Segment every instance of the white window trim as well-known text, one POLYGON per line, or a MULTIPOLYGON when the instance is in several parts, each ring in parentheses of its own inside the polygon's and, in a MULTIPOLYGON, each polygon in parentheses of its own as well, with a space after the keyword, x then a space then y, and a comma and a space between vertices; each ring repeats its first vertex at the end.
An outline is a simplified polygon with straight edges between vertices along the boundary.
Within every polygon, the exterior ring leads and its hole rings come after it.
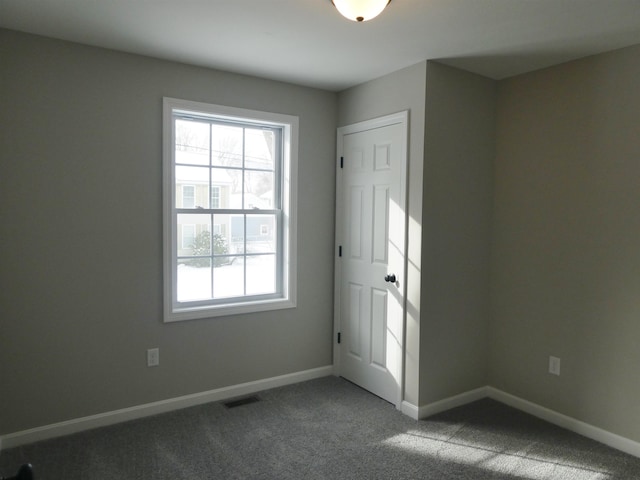
POLYGON ((164 322, 171 322, 291 308, 296 307, 297 293, 297 208, 298 126, 298 117, 289 115, 257 111, 164 97, 163 102, 163 178, 164 294, 164 322), (283 211, 283 254, 285 260, 282 271, 283 289, 281 297, 274 299, 238 302, 214 305, 182 307, 176 306, 177 291, 175 251, 176 225, 174 221, 175 195, 172 115, 175 110, 198 112, 222 118, 237 120, 256 121, 283 127, 283 179, 282 183, 283 211))

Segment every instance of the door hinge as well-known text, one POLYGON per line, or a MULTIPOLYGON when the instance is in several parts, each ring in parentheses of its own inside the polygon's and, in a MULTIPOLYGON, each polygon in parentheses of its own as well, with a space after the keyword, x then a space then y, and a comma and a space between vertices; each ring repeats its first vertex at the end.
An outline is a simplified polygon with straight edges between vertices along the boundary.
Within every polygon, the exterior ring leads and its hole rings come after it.
POLYGON ((339 246, 338 253, 340 258, 341 256, 342 258, 342 246, 339 246))
POLYGON ((340 344, 341 342, 341 334, 339 331, 337 334, 337 343, 340 344))
POLYGON ((344 157, 341 157, 340 160, 340 168, 342 169, 344 165, 344 157))

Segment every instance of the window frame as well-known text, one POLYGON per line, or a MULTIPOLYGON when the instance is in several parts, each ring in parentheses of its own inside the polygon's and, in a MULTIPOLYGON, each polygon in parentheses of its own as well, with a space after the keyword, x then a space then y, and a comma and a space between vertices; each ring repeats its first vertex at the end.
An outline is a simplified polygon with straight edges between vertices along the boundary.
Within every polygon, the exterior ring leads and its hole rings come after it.
POLYGON ((164 293, 164 322, 171 322, 290 308, 296 307, 297 235, 296 227, 298 134, 298 116, 252 110, 164 97, 163 102, 163 221, 164 293), (174 113, 190 115, 216 121, 226 121, 280 128, 282 132, 282 163, 280 167, 282 234, 281 244, 278 253, 281 257, 277 262, 281 271, 280 291, 275 294, 248 298, 237 297, 224 302, 219 300, 183 302, 177 302, 177 273, 178 253, 175 169, 175 144, 174 113))

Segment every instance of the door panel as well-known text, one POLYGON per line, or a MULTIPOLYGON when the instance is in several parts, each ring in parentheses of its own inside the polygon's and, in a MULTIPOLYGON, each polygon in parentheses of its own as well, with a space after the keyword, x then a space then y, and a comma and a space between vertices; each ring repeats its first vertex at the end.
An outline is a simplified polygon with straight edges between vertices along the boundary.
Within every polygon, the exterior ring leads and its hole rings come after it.
POLYGON ((349 354, 361 361, 361 345, 360 345, 362 317, 362 286, 350 283, 348 297, 349 305, 349 314, 347 320, 349 323, 346 330, 351 333, 347 336, 349 347, 349 354))
POLYGON ((386 341, 384 333, 387 329, 387 296, 388 292, 385 290, 372 289, 372 305, 371 352, 371 363, 380 368, 385 369, 387 364, 386 353, 386 341))
POLYGON ((374 222, 372 236, 372 263, 384 264, 385 268, 388 264, 389 223, 388 221, 389 209, 389 185, 375 185, 373 195, 373 216, 374 222))
POLYGON ((365 213, 363 209, 364 203, 364 192, 362 186, 351 186, 351 203, 348 211, 350 220, 348 226, 350 234, 349 236, 350 242, 349 241, 350 248, 349 250, 351 259, 356 260, 360 260, 362 256, 362 223, 365 213))

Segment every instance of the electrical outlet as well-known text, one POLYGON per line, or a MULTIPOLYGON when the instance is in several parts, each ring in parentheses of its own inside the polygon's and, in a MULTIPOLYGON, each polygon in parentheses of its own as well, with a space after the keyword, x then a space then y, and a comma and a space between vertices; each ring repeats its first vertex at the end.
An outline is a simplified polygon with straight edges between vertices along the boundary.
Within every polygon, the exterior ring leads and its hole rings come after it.
POLYGON ((560 371, 561 359, 557 357, 551 356, 549 358, 549 373, 555 375, 560 376, 560 371))
POLYGON ((157 366, 159 365, 159 348, 153 348, 147 350, 147 365, 148 367, 157 366))

